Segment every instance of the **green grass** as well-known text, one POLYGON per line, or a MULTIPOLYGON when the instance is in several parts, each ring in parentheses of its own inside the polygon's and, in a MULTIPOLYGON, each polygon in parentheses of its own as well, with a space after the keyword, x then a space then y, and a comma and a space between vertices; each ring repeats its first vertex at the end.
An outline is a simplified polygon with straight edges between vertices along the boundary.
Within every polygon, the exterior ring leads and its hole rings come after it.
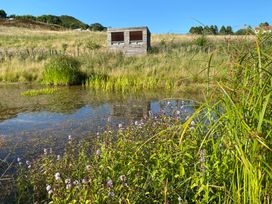
POLYGON ((31 97, 41 95, 48 95, 53 94, 60 89, 57 88, 55 87, 52 88, 49 88, 35 89, 28 90, 21 93, 22 96, 29 96, 31 97))
POLYGON ((179 89, 187 85, 204 84, 207 82, 207 69, 209 66, 209 80, 212 85, 217 81, 228 81, 234 76, 230 67, 236 59, 235 52, 250 46, 254 46, 254 37, 246 37, 208 36, 204 37, 185 35, 152 35, 152 48, 146 56, 138 57, 126 57, 121 54, 108 52, 106 42, 106 34, 94 32, 50 31, 33 31, 25 29, 5 28, 3 32, 0 32, 1 55, 0 72, 0 81, 7 83, 14 82, 40 83, 45 80, 43 74, 45 66, 53 58, 64 55, 69 56, 80 62, 81 66, 80 70, 88 77, 87 83, 90 87, 108 90, 125 90, 146 88, 147 89, 160 88, 170 89, 179 89), (95 76, 105 75, 108 77, 101 79, 95 76), (211 62, 208 60, 213 56, 211 62))
MULTIPOLYGON (((77 144, 73 138, 67 139, 67 146, 60 158, 53 154, 46 154, 32 162, 31 167, 19 166, 17 181, 17 203, 47 202, 52 203, 241 203, 250 204, 271 202, 272 182, 272 169, 271 165, 272 157, 272 105, 271 100, 272 88, 272 51, 270 45, 272 41, 272 35, 264 35, 257 40, 255 49, 240 49, 239 56, 235 55, 238 60, 232 64, 233 77, 231 83, 226 84, 218 82, 221 92, 217 94, 216 101, 211 89, 205 103, 199 105, 192 114, 179 115, 173 108, 174 116, 170 117, 163 115, 156 117, 151 117, 128 127, 121 127, 117 130, 108 129, 99 135, 93 136, 77 144)), ((106 76, 100 75, 101 79, 106 80, 106 76)))
POLYGON ((81 84, 84 80, 84 76, 80 69, 80 62, 75 59, 71 57, 65 56, 60 56, 53 58, 46 64, 42 76, 43 74, 43 83, 50 85, 74 85, 81 84))

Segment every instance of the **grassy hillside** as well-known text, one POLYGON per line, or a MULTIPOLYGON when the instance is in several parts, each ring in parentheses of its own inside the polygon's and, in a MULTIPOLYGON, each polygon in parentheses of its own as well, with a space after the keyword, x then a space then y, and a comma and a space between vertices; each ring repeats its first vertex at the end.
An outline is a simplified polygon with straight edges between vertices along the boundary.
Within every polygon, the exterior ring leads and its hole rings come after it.
POLYGON ((0 26, 7 27, 14 27, 23 28, 43 30, 56 30, 54 31, 60 30, 64 30, 64 28, 62 26, 58 25, 43 23, 44 22, 35 21, 27 19, 11 19, 13 20, 5 19, 0 19, 0 26))
POLYGON ((248 46, 254 45, 253 41, 254 37, 220 36, 206 36, 203 42, 202 36, 180 35, 167 34, 159 35, 152 35, 152 49, 146 56, 140 57, 126 57, 121 54, 108 52, 106 42, 106 33, 94 32, 60 31, 47 31, 0 27, 0 42, 1 46, 0 53, 1 62, 0 67, 0 81, 5 82, 41 82, 44 65, 53 57, 60 55, 67 55, 75 57, 81 63, 81 70, 92 79, 88 81, 90 86, 105 88, 105 83, 111 83, 109 86, 118 82, 122 86, 128 86, 140 83, 140 89, 142 86, 151 87, 177 87, 193 83, 202 83, 220 81, 225 81, 232 77, 232 71, 230 65, 235 58, 235 50, 247 50, 248 46), (107 82, 98 78, 101 76, 107 76, 107 82))

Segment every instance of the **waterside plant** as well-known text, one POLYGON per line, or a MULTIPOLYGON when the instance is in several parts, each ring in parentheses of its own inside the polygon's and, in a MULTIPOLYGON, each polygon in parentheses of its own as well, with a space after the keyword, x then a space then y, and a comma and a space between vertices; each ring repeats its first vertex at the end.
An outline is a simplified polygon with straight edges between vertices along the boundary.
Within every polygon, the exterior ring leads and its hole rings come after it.
MULTIPOLYGON (((221 92, 217 100, 207 98, 206 102, 195 108, 194 113, 184 113, 183 108, 185 104, 177 109, 173 109, 171 115, 166 115, 164 109, 159 116, 151 113, 149 117, 125 127, 121 124, 115 129, 109 129, 75 145, 73 135, 67 138, 67 147, 62 155, 55 155, 45 150, 43 155, 25 165, 18 163, 17 192, 17 203, 47 202, 52 203, 178 203, 271 203, 272 181, 272 169, 271 165, 272 157, 272 105, 271 100, 272 88, 272 51, 270 46, 271 36, 260 37, 256 42, 256 48, 240 54, 239 61, 233 65, 233 82, 226 85, 218 81, 221 92)), ((171 102, 166 102, 165 107, 171 109, 171 102)))

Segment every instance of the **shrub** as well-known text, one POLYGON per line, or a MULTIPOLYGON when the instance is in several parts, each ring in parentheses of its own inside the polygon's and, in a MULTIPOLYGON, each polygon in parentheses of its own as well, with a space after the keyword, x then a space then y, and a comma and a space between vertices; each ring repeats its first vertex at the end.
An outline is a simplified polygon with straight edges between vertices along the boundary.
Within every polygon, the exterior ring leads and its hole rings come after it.
POLYGON ((202 47, 206 45, 207 45, 208 41, 206 37, 203 35, 202 36, 197 38, 196 40, 195 38, 195 44, 202 47))
POLYGON ((43 74, 43 79, 44 83, 51 85, 72 85, 81 84, 84 80, 84 76, 82 72, 80 70, 80 62, 75 59, 71 57, 67 56, 57 56, 59 57, 52 58, 45 66, 43 74))

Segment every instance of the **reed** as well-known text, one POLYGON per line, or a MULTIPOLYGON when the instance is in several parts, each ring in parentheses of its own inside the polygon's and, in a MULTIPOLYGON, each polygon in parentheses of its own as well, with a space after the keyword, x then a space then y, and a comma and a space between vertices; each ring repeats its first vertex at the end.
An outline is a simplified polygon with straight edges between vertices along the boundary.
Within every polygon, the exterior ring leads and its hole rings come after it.
MULTIPOLYGON (((151 116, 124 128, 120 123, 117 129, 108 129, 102 133, 76 144, 72 136, 68 136, 67 145, 63 155, 58 156, 45 151, 44 155, 32 162, 29 168, 25 165, 19 165, 17 203, 30 203, 43 201, 55 203, 253 203, 271 203, 272 177, 271 171, 272 147, 272 105, 271 100, 272 88, 272 74, 271 70, 272 56, 270 44, 272 35, 259 35, 254 49, 250 46, 245 54, 241 49, 239 60, 230 67, 233 74, 233 80, 227 84, 218 81, 221 92, 217 93, 217 100, 212 94, 207 96, 207 102, 197 105, 196 103, 193 115, 183 111, 183 106, 193 105, 184 101, 181 107, 175 107, 171 105, 171 101, 164 101, 163 107, 173 113, 170 117, 164 114, 151 116)), ((95 76, 93 80, 108 80, 106 76, 95 76)), ((126 84, 125 80, 117 83, 126 84)), ((209 76, 211 71, 208 66, 209 76)), ((102 83, 98 82, 98 87, 102 83)))

